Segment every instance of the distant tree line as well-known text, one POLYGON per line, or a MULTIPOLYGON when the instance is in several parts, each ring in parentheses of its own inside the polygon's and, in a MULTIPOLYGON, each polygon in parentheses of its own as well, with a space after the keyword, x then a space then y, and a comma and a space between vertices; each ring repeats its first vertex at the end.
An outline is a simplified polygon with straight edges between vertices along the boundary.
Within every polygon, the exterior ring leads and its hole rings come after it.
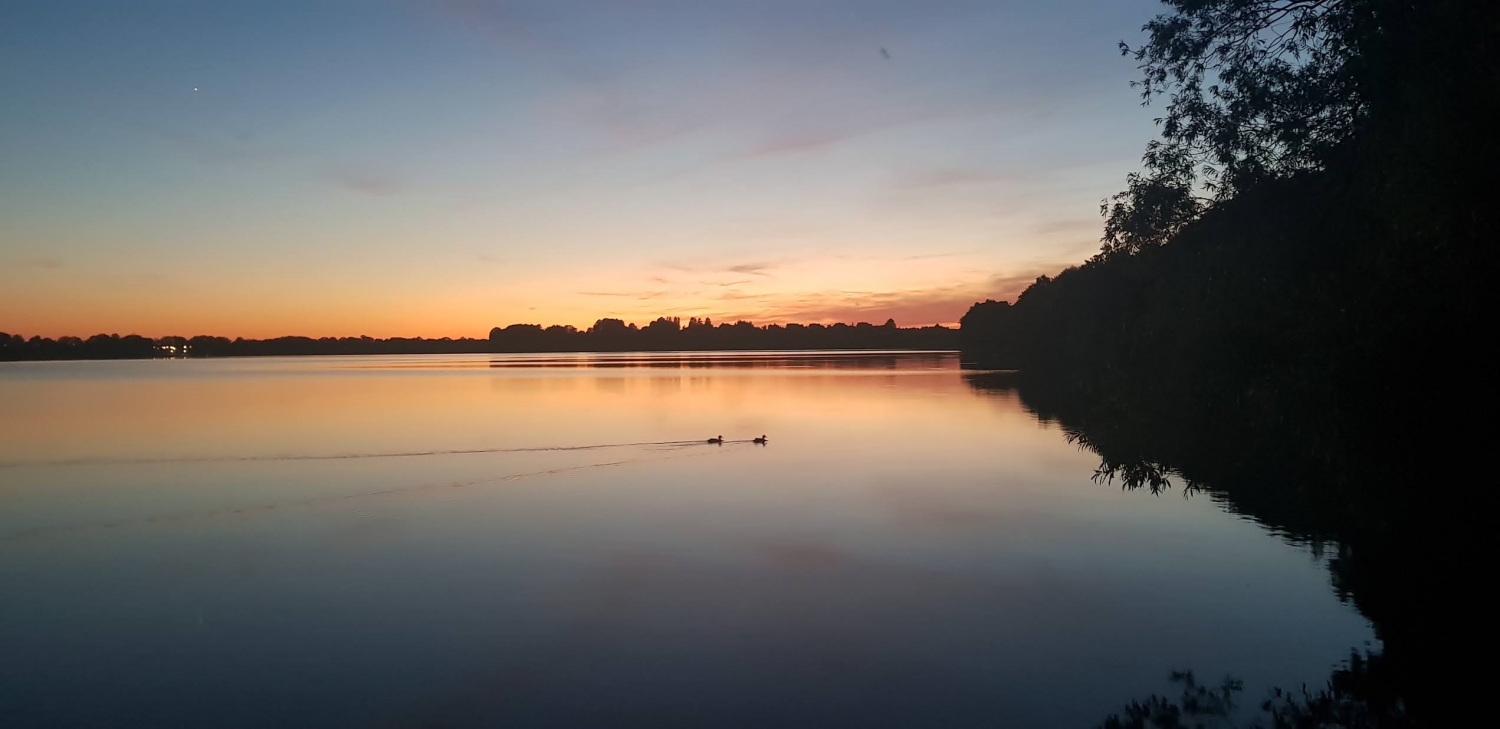
POLYGON ((522 324, 494 328, 488 338, 409 338, 335 337, 315 338, 290 336, 267 339, 250 339, 207 336, 150 338, 137 335, 100 334, 85 338, 67 336, 56 339, 0 332, 0 361, 316 355, 497 353, 615 351, 679 351, 777 349, 956 349, 958 330, 942 327, 898 328, 891 319, 881 326, 867 324, 797 324, 756 326, 745 321, 715 326, 708 320, 691 319, 684 326, 679 319, 662 317, 643 327, 616 319, 602 319, 586 330, 568 326, 522 324))
POLYGON ((29 338, 0 332, 0 361, 37 360, 138 359, 188 357, 279 356, 302 355, 458 353, 478 353, 490 351, 488 340, 471 338, 449 339, 400 338, 380 339, 368 337, 315 338, 292 336, 264 339, 250 339, 207 336, 150 338, 137 335, 100 334, 85 338, 67 336, 54 339, 35 336, 29 338))
POLYGON ((858 324, 775 324, 758 326, 746 321, 715 324, 709 319, 690 318, 685 324, 677 317, 660 317, 643 327, 612 318, 601 319, 585 331, 569 326, 549 326, 518 324, 491 330, 490 341, 495 352, 579 351, 661 351, 853 349, 956 349, 958 344, 957 330, 944 327, 899 328, 892 319, 882 325, 858 324))

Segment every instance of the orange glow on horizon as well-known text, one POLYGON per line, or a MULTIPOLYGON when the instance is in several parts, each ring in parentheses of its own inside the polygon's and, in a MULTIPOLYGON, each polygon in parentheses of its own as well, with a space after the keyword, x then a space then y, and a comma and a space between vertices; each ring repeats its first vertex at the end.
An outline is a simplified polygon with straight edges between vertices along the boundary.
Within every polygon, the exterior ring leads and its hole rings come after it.
POLYGON ((643 282, 609 287, 581 275, 577 281, 541 279, 502 286, 471 282, 460 288, 424 287, 387 296, 357 289, 357 282, 321 287, 251 285, 202 287, 136 285, 94 286, 62 276, 36 277, 0 295, 0 330, 28 337, 91 336, 98 333, 155 337, 204 335, 261 339, 284 336, 359 337, 486 338, 491 328, 515 324, 570 325, 585 330, 604 317, 644 326, 659 316, 712 319, 715 323, 749 321, 757 325, 867 322, 878 325, 893 318, 900 327, 954 326, 970 305, 988 298, 1011 300, 1040 273, 1054 273, 1062 264, 1032 266, 1008 276, 984 276, 932 266, 885 266, 852 272, 827 266, 782 269, 721 286, 706 273, 682 274, 674 280, 655 273, 633 272, 616 280, 643 282), (858 285, 832 286, 841 278, 855 278, 858 285), (900 287, 902 276, 910 276, 917 284, 900 287))

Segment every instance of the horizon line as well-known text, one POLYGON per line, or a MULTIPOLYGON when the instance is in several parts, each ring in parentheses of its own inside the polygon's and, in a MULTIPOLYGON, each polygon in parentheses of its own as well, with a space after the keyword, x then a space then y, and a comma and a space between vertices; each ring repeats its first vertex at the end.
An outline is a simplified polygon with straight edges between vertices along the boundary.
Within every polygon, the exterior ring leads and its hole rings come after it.
MULTIPOLYGON (((233 341, 265 341, 294 338, 315 340, 342 339, 454 341, 472 340, 487 341, 494 330, 505 330, 511 327, 540 327, 542 331, 560 327, 581 334, 592 333, 596 325, 607 320, 622 321, 627 331, 643 332, 656 321, 675 317, 659 317, 643 324, 628 322, 616 317, 605 317, 584 328, 569 324, 554 324, 544 325, 527 322, 517 322, 493 327, 482 335, 439 336, 411 335, 372 336, 367 334, 347 335, 282 334, 270 336, 235 336, 201 333, 191 335, 175 334, 147 335, 132 331, 128 333, 99 331, 89 335, 64 334, 58 335, 28 334, 0 329, 0 335, 20 338, 24 343, 36 339, 49 339, 55 341, 74 339, 85 341, 96 337, 119 338, 138 337, 151 340, 178 339, 188 340, 203 337, 233 341)), ((876 328, 884 328, 884 324, 865 321, 808 322, 776 321, 758 324, 746 319, 726 320, 711 325, 712 329, 733 328, 741 324, 749 324, 758 331, 773 327, 788 328, 797 327, 829 329, 839 327, 858 328, 861 324, 876 328)), ((895 328, 899 330, 946 329, 957 330, 960 322, 949 322, 907 326, 897 324, 895 328)), ((680 330, 686 331, 690 325, 681 322, 680 330)))

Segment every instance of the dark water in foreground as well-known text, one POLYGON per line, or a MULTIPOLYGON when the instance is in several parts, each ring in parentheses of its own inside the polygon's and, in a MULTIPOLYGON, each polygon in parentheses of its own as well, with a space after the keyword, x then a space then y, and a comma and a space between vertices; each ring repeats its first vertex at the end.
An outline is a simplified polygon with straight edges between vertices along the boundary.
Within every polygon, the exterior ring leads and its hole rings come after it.
POLYGON ((1251 703, 1272 685, 1319 684, 1351 648, 1373 640, 1369 624, 1333 594, 1323 557, 1224 510, 1209 497, 1155 496, 1090 481, 1099 457, 1079 449, 1005 393, 971 389, 952 355, 754 355, 740 354, 320 358, 0 364, 0 726, 30 726, 1090 726, 1131 699, 1166 690, 1171 669, 1241 676, 1251 703), (722 433, 722 447, 695 442, 722 433), (765 432, 769 446, 744 442, 765 432))

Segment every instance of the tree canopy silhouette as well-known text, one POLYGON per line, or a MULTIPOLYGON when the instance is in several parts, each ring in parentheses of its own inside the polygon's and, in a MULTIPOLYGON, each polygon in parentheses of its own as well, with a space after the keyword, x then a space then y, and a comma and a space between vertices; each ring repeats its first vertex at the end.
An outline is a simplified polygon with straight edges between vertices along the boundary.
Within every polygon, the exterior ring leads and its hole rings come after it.
POLYGON ((1280 374, 1318 390, 1313 378, 1342 374, 1330 386, 1354 391, 1410 367, 1426 367, 1431 356, 1488 324, 1490 272, 1496 268, 1496 227, 1489 193, 1500 165, 1500 138, 1490 127, 1500 111, 1500 3, 1449 0, 1164 0, 1168 11, 1147 22, 1142 46, 1120 45, 1139 65, 1143 100, 1165 103, 1160 137, 1147 144, 1142 170, 1127 177, 1126 190, 1103 202, 1105 223, 1099 256, 1052 277, 1041 277, 1005 311, 973 309, 964 321, 964 347, 976 351, 1005 351, 1007 366, 1050 368, 1081 378, 1218 378, 1280 374))
MULTIPOLYGON (((1498 32, 1492 3, 1469 0, 1426 0, 1416 3, 1393 0, 1163 0, 1170 10, 1145 24, 1147 42, 1137 47, 1121 42, 1120 52, 1135 58, 1142 75, 1138 83, 1144 103, 1165 100, 1160 138, 1147 144, 1142 171, 1128 176, 1126 190, 1102 203, 1106 219, 1103 254, 1131 253, 1165 242, 1208 208, 1266 181, 1327 168, 1349 154, 1360 139, 1373 148, 1425 138, 1430 142, 1472 123, 1474 95, 1493 92, 1497 76, 1492 45, 1483 39, 1498 32)), ((1430 156, 1433 144, 1416 146, 1430 156)))
POLYGON ((1128 252, 1165 242, 1215 199, 1224 199, 1269 178, 1322 167, 1333 152, 1351 137, 1366 108, 1355 60, 1379 4, 1345 0, 1166 0, 1173 12, 1159 15, 1144 27, 1150 39, 1135 49, 1121 41, 1120 51, 1138 61, 1143 78, 1137 83, 1145 103, 1166 98, 1165 114, 1158 120, 1162 137, 1149 143, 1143 160, 1146 171, 1129 175, 1126 190, 1105 202, 1105 254, 1128 252), (1200 197, 1200 189, 1214 197, 1200 197))

